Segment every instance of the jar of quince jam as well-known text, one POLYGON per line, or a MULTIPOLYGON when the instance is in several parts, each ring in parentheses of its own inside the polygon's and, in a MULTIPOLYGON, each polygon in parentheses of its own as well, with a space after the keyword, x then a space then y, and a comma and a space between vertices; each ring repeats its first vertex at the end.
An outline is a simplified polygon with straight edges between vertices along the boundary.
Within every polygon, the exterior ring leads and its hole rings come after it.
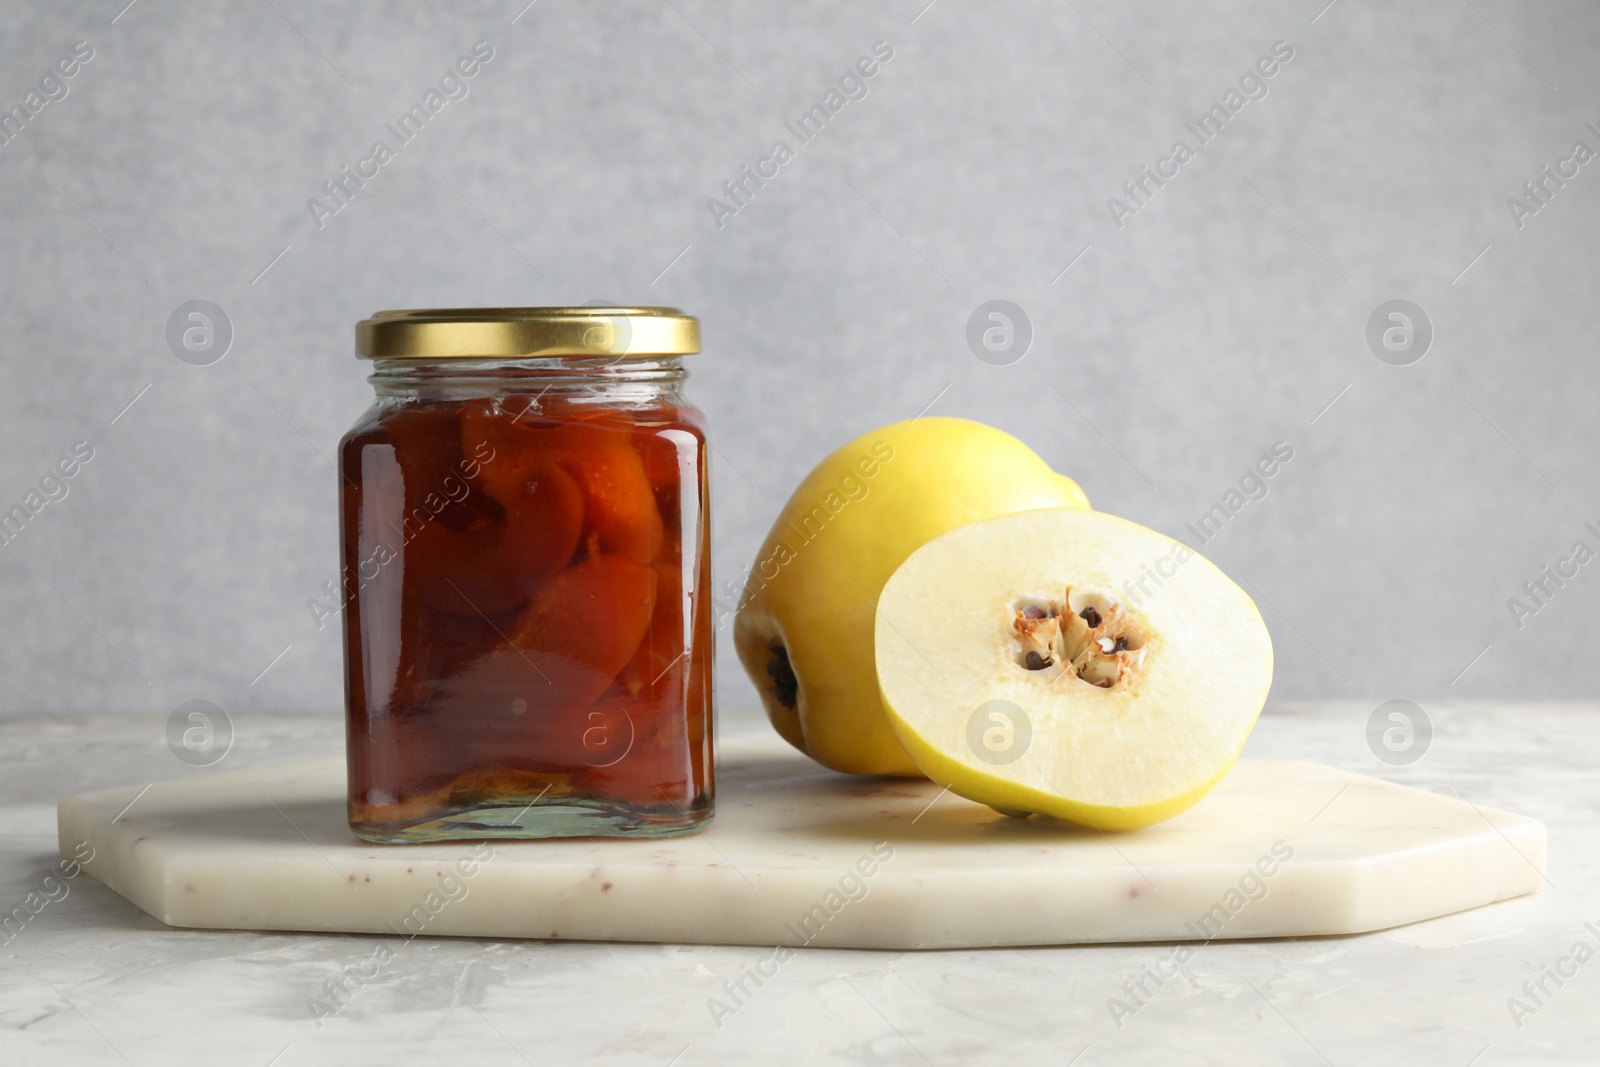
POLYGON ((358 355, 373 360, 377 401, 341 442, 341 522, 350 826, 366 840, 394 843, 456 839, 668 835, 693 831, 712 816, 712 640, 704 418, 682 398, 680 356, 699 351, 698 320, 671 308, 571 307, 385 311, 357 325, 358 355))

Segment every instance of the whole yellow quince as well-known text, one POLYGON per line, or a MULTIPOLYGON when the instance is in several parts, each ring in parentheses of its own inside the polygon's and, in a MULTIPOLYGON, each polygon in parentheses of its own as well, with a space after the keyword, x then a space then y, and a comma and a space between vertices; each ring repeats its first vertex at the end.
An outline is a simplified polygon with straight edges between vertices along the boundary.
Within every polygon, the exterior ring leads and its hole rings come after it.
POLYGON ((734 628, 735 647, 777 731, 793 745, 829 768, 850 773, 923 776, 894 735, 881 699, 874 652, 876 605, 884 584, 914 550, 948 530, 1001 514, 1043 508, 1089 508, 1086 497, 1075 481, 1054 471, 1019 439, 992 427, 965 419, 928 417, 891 424, 855 439, 824 459, 797 488, 761 547, 745 586, 734 628))

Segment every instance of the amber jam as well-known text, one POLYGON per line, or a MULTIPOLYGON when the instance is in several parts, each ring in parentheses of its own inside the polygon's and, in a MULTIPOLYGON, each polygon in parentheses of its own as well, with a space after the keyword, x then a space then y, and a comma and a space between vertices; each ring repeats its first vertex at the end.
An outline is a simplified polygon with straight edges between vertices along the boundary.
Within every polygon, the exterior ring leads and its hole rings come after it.
MULTIPOLYGON (((574 353, 528 357, 380 359, 375 368, 378 402, 345 437, 340 449, 350 825, 359 836, 379 843, 495 837, 660 836, 693 830, 712 816, 712 661, 705 441, 701 414, 681 400, 677 355, 594 357, 584 346, 605 339, 592 336, 574 353)), ((493 309, 480 315, 593 315, 593 309, 493 309)))

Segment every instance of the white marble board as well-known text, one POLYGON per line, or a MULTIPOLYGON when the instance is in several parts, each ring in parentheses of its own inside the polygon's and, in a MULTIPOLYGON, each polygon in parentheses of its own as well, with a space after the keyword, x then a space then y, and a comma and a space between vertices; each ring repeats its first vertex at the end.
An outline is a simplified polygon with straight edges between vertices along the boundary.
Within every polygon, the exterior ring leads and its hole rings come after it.
POLYGON ((1014 820, 919 781, 853 778, 828 772, 773 739, 730 742, 719 753, 717 817, 704 834, 661 840, 582 840, 378 846, 355 839, 345 824, 343 759, 318 759, 67 797, 58 806, 58 837, 63 857, 93 855, 83 869, 162 922, 177 927, 525 938, 910 949, 1347 934, 1385 928, 1489 904, 1538 889, 1546 864, 1545 827, 1532 819, 1306 762, 1243 759, 1210 797, 1179 817, 1146 830, 1107 835, 1038 817, 1014 820))

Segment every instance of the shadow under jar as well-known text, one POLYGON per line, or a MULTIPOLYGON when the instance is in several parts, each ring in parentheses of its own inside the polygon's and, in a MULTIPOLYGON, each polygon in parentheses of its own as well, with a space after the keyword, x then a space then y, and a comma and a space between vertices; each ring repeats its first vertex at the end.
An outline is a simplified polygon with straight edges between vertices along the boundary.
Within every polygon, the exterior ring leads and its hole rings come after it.
POLYGON ((357 325, 357 354, 374 361, 375 404, 340 442, 341 530, 350 826, 361 838, 386 844, 457 839, 669 835, 693 831, 711 818, 713 807, 710 560, 703 416, 681 397, 681 356, 699 351, 698 320, 670 308, 576 307, 386 311, 357 325))

